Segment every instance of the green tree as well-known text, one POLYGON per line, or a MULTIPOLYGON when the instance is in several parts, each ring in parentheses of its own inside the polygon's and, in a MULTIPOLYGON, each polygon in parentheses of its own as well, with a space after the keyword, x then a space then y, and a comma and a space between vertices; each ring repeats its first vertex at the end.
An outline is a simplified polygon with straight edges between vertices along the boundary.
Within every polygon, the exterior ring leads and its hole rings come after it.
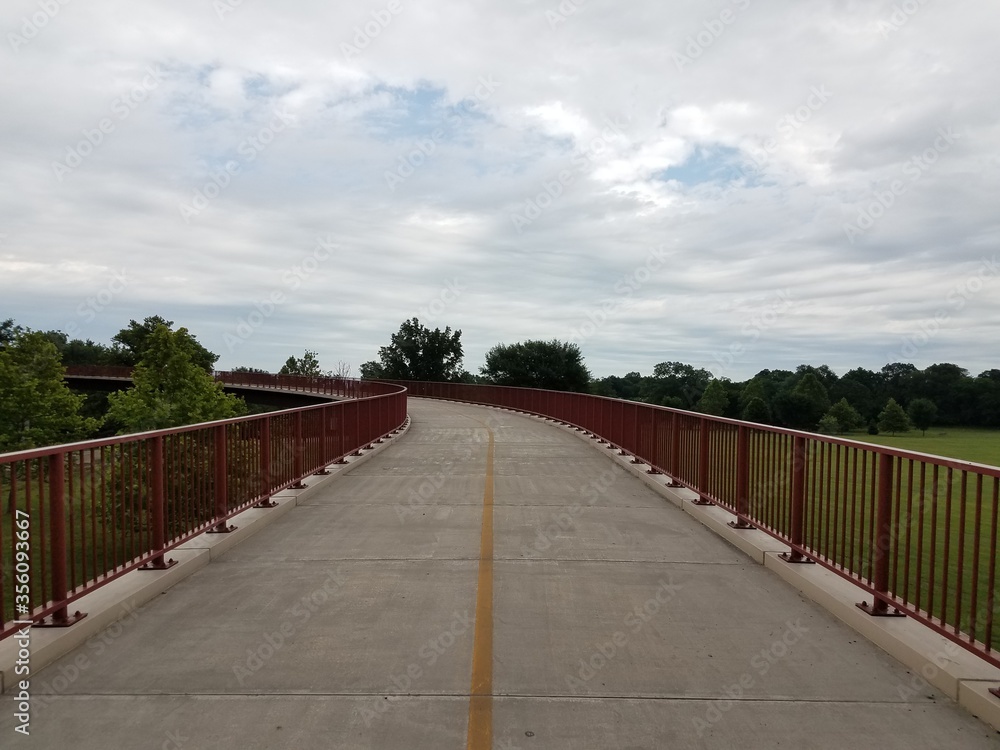
MULTIPOLYGON (((65 371, 60 361, 57 348, 44 333, 15 330, 10 326, 11 337, 5 338, 0 354, 0 453, 74 441, 88 436, 96 430, 98 422, 80 415, 85 398, 72 393, 65 383, 63 377, 65 371)), ((6 471, 11 493, 8 504, 8 511, 13 512, 14 482, 8 467, 6 471)))
POLYGON ((920 429, 923 435, 935 420, 938 413, 938 409, 934 402, 926 398, 917 398, 910 403, 907 409, 908 417, 916 428, 920 429))
POLYGON ((724 414, 729 404, 729 398, 725 384, 721 380, 713 379, 708 385, 705 390, 697 405, 697 410, 703 413, 711 415, 720 416, 724 414))
POLYGON ((61 357, 64 365, 103 365, 112 363, 111 353, 108 347, 90 340, 73 339, 66 342, 61 348, 61 357))
POLYGON ((446 327, 443 331, 436 327, 433 331, 423 326, 416 317, 402 323, 398 332, 392 335, 390 345, 379 349, 379 362, 364 362, 360 367, 362 377, 428 381, 459 381, 466 375, 460 366, 464 355, 461 340, 462 330, 446 327))
POLYGON ((145 353, 133 372, 133 388, 110 394, 107 419, 121 426, 119 434, 179 426, 238 416, 246 413, 246 406, 242 399, 224 392, 222 384, 215 381, 198 362, 200 352, 197 344, 184 327, 172 332, 164 323, 154 329, 146 344, 145 353))
POLYGON ((766 402, 762 397, 753 397, 746 403, 741 416, 744 421, 766 424, 770 423, 772 418, 770 410, 766 402))
POLYGON ((820 418, 830 409, 830 402, 826 389, 813 372, 806 372, 798 376, 794 376, 787 381, 784 390, 778 394, 774 402, 775 413, 784 425, 798 429, 814 429, 820 418))
POLYGON ((485 364, 481 369, 481 374, 488 382, 499 385, 566 391, 587 392, 590 384, 590 374, 583 362, 582 354, 577 344, 558 341, 530 340, 509 345, 497 344, 486 354, 485 364))
POLYGON ((765 390, 763 381, 755 377, 744 384, 739 396, 739 405, 741 410, 745 410, 747 406, 752 400, 757 399, 767 402, 767 395, 765 390))
POLYGON ((612 375, 592 382, 592 390, 595 395, 631 400, 639 400, 642 386, 643 378, 639 372, 633 371, 622 377, 612 375))
POLYGON ((822 434, 828 434, 830 435, 839 433, 841 431, 839 422, 836 417, 828 413, 821 418, 817 426, 816 431, 822 434))
POLYGON ((856 408, 864 421, 870 419, 877 413, 879 401, 876 396, 876 392, 880 387, 880 376, 875 372, 861 368, 857 368, 846 373, 830 391, 830 400, 836 402, 845 397, 849 403, 856 408))
POLYGON ((323 374, 319 364, 318 353, 314 351, 306 350, 301 358, 297 358, 293 356, 289 357, 277 374, 283 375, 318 376, 323 374))
POLYGON ((836 422, 837 426, 836 433, 845 433, 858 428, 863 424, 863 419, 857 410, 850 404, 846 398, 841 398, 838 402, 832 405, 828 411, 826 416, 831 416, 836 422))
POLYGON ((975 423, 986 427, 1000 427, 1000 369, 991 369, 981 373, 973 380, 976 396, 976 404, 977 410, 975 423))
POLYGON ((641 399, 649 403, 684 409, 692 409, 697 404, 713 377, 710 371, 679 362, 672 361, 655 364, 652 376, 646 379, 641 390, 641 399))
POLYGON ((904 432, 909 431, 910 427, 909 420, 905 412, 899 404, 891 397, 879 415, 878 422, 878 429, 883 432, 889 431, 893 436, 897 432, 904 432))
POLYGON ((20 326, 15 324, 13 318, 9 318, 0 322, 0 350, 4 349, 13 344, 17 337, 24 333, 24 329, 20 326))
POLYGON ((907 403, 913 396, 913 387, 915 378, 919 371, 912 363, 897 363, 886 364, 879 373, 880 387, 876 394, 879 398, 879 403, 883 403, 887 398, 892 398, 899 403, 907 403))
MULTIPOLYGON (((115 364, 135 366, 143 359, 150 345, 154 333, 161 325, 172 330, 173 322, 166 320, 160 316, 149 316, 141 323, 131 319, 128 327, 121 330, 112 338, 113 344, 109 354, 115 364)), ((219 356, 206 349, 184 328, 180 328, 187 339, 192 361, 199 367, 207 372, 211 373, 219 356)))

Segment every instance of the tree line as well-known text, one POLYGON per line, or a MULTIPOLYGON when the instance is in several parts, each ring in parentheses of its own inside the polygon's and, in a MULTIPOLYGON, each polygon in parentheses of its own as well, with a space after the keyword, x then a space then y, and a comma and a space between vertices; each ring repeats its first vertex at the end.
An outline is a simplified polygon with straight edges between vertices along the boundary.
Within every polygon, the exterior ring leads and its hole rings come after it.
MULTIPOLYGON (((676 361, 660 362, 648 376, 635 372, 594 379, 578 345, 554 339, 495 344, 486 354, 485 363, 475 375, 463 367, 464 352, 461 329, 428 328, 412 317, 378 351, 378 358, 359 367, 362 378, 480 383, 581 392, 660 405, 790 428, 841 434, 855 430, 898 432, 914 427, 925 430, 933 424, 1000 427, 1000 369, 991 369, 974 376, 956 364, 938 363, 921 370, 909 363, 889 363, 877 371, 856 367, 840 377, 827 366, 799 365, 794 371, 765 369, 743 382, 715 377, 709 370, 676 361)), ((157 315, 130 321, 107 345, 88 340, 71 340, 61 331, 32 331, 7 320, 0 322, 0 453, 102 435, 171 427, 246 414, 250 409, 242 399, 226 394, 211 374, 219 356, 207 349, 188 331, 157 315), (125 365, 135 368, 133 387, 111 394, 76 394, 62 380, 66 365, 125 365)), ((307 349, 301 357, 289 356, 278 374, 350 377, 351 367, 341 360, 333 371, 321 369, 318 353, 307 349)), ((252 367, 236 367, 236 371, 265 372, 252 367)))
POLYGON ((492 384, 583 392, 797 429, 837 434, 863 428, 872 433, 905 431, 913 427, 926 431, 932 424, 1000 427, 1000 369, 990 369, 973 377, 966 369, 951 363, 934 364, 922 370, 910 363, 889 363, 877 371, 856 367, 840 377, 826 365, 800 365, 793 371, 763 369, 745 382, 715 377, 709 370, 677 361, 660 362, 648 376, 635 372, 593 379, 576 344, 553 340, 534 340, 496 345, 488 351, 478 375, 464 370, 461 330, 427 328, 414 318, 405 321, 386 347, 379 348, 379 359, 361 364, 361 377, 407 380, 429 380, 492 384))

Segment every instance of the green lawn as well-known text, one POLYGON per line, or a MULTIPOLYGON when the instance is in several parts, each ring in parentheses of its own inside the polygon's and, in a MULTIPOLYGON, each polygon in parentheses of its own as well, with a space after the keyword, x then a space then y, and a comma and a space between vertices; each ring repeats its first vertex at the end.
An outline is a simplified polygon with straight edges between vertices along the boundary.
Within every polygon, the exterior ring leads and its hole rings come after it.
POLYGON ((896 435, 882 434, 874 436, 863 433, 853 433, 846 436, 851 439, 904 449, 965 460, 993 466, 1000 466, 1000 430, 996 430, 961 427, 932 427, 923 436, 918 429, 896 435))

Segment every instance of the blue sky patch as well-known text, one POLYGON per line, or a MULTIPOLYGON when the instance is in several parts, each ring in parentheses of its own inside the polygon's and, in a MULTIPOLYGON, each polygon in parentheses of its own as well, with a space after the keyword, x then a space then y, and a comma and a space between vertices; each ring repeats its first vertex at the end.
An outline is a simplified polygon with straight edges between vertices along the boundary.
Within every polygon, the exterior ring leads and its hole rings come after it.
POLYGON ((676 181, 686 186, 694 186, 706 183, 725 184, 745 180, 748 186, 759 184, 759 173, 739 149, 726 146, 715 145, 708 147, 699 147, 682 163, 664 170, 654 177, 664 181, 676 181))

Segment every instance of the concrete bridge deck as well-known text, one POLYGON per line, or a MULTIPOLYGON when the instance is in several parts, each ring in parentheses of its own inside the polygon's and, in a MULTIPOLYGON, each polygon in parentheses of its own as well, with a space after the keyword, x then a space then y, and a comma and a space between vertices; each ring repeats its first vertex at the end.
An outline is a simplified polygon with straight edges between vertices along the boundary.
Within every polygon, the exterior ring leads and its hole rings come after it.
POLYGON ((113 637, 92 641, 35 676, 36 699, 48 703, 33 716, 30 739, 13 733, 12 696, 0 699, 0 747, 200 750, 277 748, 571 750, 632 750, 654 748, 1000 748, 997 733, 930 688, 911 692, 912 675, 897 662, 574 436, 538 420, 497 410, 413 399, 410 404, 412 424, 407 435, 118 624, 113 637), (47 700, 40 694, 73 669, 82 654, 87 664, 47 700))

